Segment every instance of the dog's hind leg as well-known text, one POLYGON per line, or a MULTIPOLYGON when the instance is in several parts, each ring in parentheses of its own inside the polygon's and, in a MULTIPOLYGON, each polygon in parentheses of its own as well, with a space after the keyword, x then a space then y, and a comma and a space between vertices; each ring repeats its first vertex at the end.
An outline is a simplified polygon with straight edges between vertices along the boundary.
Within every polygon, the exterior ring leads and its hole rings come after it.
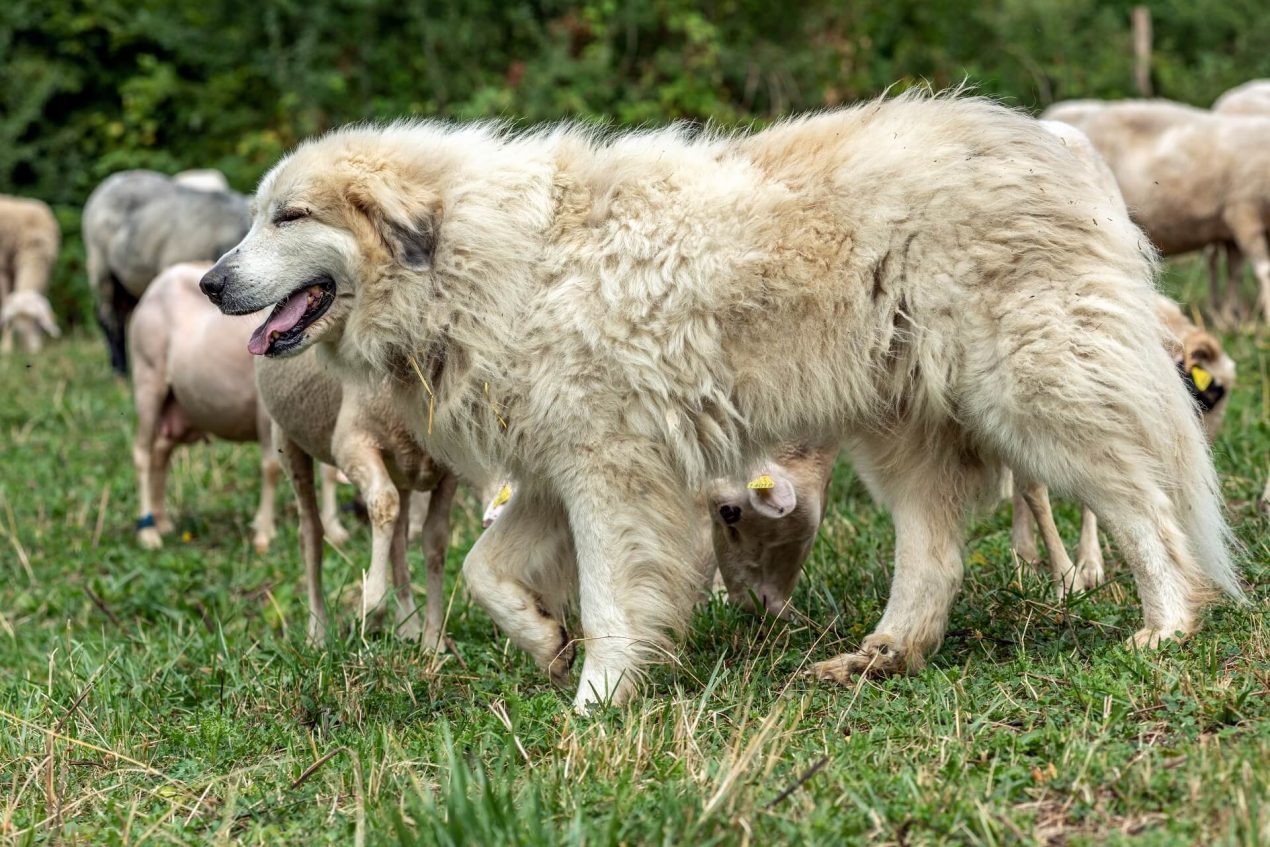
POLYGON ((860 673, 876 675, 918 671, 943 640, 949 614, 964 574, 961 553, 966 512, 984 489, 987 474, 949 428, 934 433, 913 431, 887 439, 856 439, 847 447, 860 473, 891 511, 896 531, 895 563, 891 591, 882 620, 856 651, 814 664, 810 673, 821 679, 843 683, 860 673))
POLYGON ((576 568, 567 522, 558 501, 522 487, 507 505, 497 521, 481 535, 463 562, 463 577, 474 600, 490 615, 496 625, 519 647, 526 651, 559 687, 565 684, 577 650, 564 624, 564 612, 575 584, 576 568))

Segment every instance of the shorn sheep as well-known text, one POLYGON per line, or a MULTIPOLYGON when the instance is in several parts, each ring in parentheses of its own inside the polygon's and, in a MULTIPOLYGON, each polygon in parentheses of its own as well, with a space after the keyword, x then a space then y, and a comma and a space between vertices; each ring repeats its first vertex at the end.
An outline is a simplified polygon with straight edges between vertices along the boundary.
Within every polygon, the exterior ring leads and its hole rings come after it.
POLYGON ((246 199, 235 192, 217 189, 217 180, 206 171, 191 171, 180 181, 152 171, 133 170, 111 175, 94 190, 85 205, 82 226, 89 283, 95 298, 97 318, 107 338, 113 368, 121 375, 127 371, 125 332, 130 313, 150 282, 164 269, 179 262, 214 261, 242 238, 251 222, 246 199))
MULTIPOLYGON (((1270 322, 1270 253, 1266 233, 1270 218, 1270 117, 1215 114, 1169 101, 1076 101, 1054 104, 1042 116, 1076 126, 1088 136, 1114 172, 1132 216, 1164 255, 1177 255, 1213 245, 1233 245, 1240 255, 1250 260, 1261 289, 1261 300, 1266 318, 1270 322)), ((1238 320, 1241 265, 1237 254, 1229 252, 1226 293, 1219 292, 1213 253, 1213 308, 1220 319, 1231 324, 1238 320)))
MULTIPOLYGON (((276 425, 274 439, 294 486, 300 517, 300 534, 310 609, 308 636, 318 642, 325 636, 328 620, 322 584, 322 526, 318 514, 313 469, 313 459, 339 467, 358 488, 366 503, 372 530, 371 562, 363 586, 363 622, 381 616, 388 602, 390 573, 396 596, 396 632, 406 638, 420 638, 429 649, 441 650, 444 638, 443 574, 450 533, 450 518, 457 477, 431 459, 402 421, 392 402, 391 385, 381 380, 373 385, 342 379, 311 350, 290 360, 257 359, 256 378, 263 406, 276 425), (406 555, 407 530, 412 496, 426 499, 421 536, 427 570, 426 609, 421 619, 415 604, 406 555)), ((253 352, 261 342, 259 333, 251 342, 253 352)))
MULTIPOLYGON (((771 457, 755 463, 748 480, 721 478, 713 481, 698 501, 702 515, 697 559, 698 595, 703 598, 723 590, 732 603, 765 614, 788 618, 794 610, 791 601, 792 590, 815 541, 827 502, 827 493, 838 450, 799 444, 782 447, 771 457)), ((488 493, 482 526, 489 528, 507 506, 514 493, 514 484, 507 480, 488 493)))
POLYGON ((709 487, 708 508, 712 523, 712 545, 719 572, 730 600, 742 606, 781 617, 789 617, 793 610, 791 597, 802 568, 809 555, 827 507, 828 489, 838 452, 837 447, 828 448, 799 444, 779 448, 771 458, 756 463, 745 482, 728 479, 717 480, 709 487))
POLYGON ((26 353, 32 354, 40 351, 45 336, 56 337, 60 332, 47 297, 49 277, 59 249, 60 232, 56 219, 48 205, 38 200, 0 195, 0 355, 12 352, 16 338, 26 353))
POLYGON ((1250 81, 1229 90, 1217 98, 1212 107, 1214 113, 1230 115, 1261 116, 1270 116, 1270 80, 1259 79, 1250 81))
POLYGON ((414 123, 342 129, 300 146, 264 177, 250 234, 203 278, 202 290, 229 315, 270 307, 289 321, 267 354, 292 354, 320 340, 349 371, 418 377, 400 406, 431 453, 452 467, 503 468, 533 496, 516 497, 468 554, 463 572, 474 597, 510 637, 558 680, 569 633, 535 588, 572 545, 585 650, 574 707, 631 697, 644 664, 665 655, 691 616, 696 491, 788 441, 843 442, 853 464, 895 519, 895 575, 885 614, 859 648, 813 666, 823 680, 918 670, 940 645, 961 580, 965 520, 971 506, 999 489, 996 468, 1009 466, 1060 493, 1078 493, 1107 525, 1136 576, 1145 619, 1130 643, 1145 647, 1196 629, 1202 606, 1220 591, 1241 595, 1214 471, 1198 419, 1153 318, 1155 262, 1145 238, 1063 146, 1031 118, 980 98, 904 96, 786 121, 754 134, 688 133, 681 129, 607 135, 573 126, 519 134, 497 126, 414 123))
MULTIPOLYGON (((162 535, 173 530, 166 506, 166 474, 174 446, 213 437, 239 442, 261 442, 261 494, 254 521, 253 547, 263 554, 275 535, 274 500, 280 465, 270 446, 270 421, 258 400, 247 342, 257 321, 249 318, 225 318, 200 295, 197 283, 210 264, 178 264, 159 274, 140 299, 129 326, 129 354, 134 366, 132 389, 138 421, 132 452, 138 481, 138 542, 148 550, 162 547, 162 535)), ((344 540, 348 535, 338 523, 334 499, 335 485, 332 471, 325 482, 329 493, 323 513, 333 539, 344 540)))

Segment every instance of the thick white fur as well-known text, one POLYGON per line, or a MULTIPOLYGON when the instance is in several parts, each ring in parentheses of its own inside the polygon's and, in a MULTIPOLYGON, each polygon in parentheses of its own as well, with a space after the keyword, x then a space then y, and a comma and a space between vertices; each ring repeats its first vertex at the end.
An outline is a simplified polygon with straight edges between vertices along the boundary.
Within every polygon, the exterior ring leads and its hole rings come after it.
POLYGON ((1029 118, 980 98, 906 96, 784 122, 754 135, 689 134, 681 129, 602 136, 572 126, 517 135, 497 126, 417 123, 343 129, 302 146, 272 170, 258 189, 259 212, 249 234, 203 281, 225 311, 243 314, 279 301, 323 273, 335 280, 341 297, 307 338, 328 343, 351 373, 421 373, 421 387, 400 396, 400 407, 433 453, 456 466, 503 467, 535 496, 517 497, 469 554, 464 570, 474 597, 547 669, 560 660, 557 607, 534 588, 575 550, 585 654, 576 705, 629 696, 642 664, 665 654, 692 607, 694 491, 787 441, 845 442, 860 472, 894 515, 897 533, 894 584, 884 619, 859 650, 817 665, 821 677, 917 669, 940 644, 961 578, 964 517, 1004 463, 1061 492, 1079 492, 1111 529, 1137 578, 1146 620, 1135 644, 1191 631, 1213 587, 1239 594, 1216 479, 1198 421, 1152 319, 1154 262, 1146 239, 1054 138, 1029 118), (308 217, 277 216, 285 206, 308 217))
POLYGON ((1244 83, 1225 92, 1213 102, 1212 112, 1232 115, 1236 114, 1270 116, 1270 79, 1256 79, 1244 83))

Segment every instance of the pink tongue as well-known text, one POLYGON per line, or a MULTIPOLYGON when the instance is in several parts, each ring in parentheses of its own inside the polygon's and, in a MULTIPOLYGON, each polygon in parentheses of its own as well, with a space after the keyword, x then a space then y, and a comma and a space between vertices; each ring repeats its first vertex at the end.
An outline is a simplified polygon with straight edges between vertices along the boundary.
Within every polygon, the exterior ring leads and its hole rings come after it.
POLYGON ((265 354, 271 343, 273 333, 283 333, 293 328, 300 320, 306 311, 308 303, 308 290, 304 289, 293 293, 283 305, 272 312, 263 324, 254 331, 248 343, 249 352, 256 356, 265 354))

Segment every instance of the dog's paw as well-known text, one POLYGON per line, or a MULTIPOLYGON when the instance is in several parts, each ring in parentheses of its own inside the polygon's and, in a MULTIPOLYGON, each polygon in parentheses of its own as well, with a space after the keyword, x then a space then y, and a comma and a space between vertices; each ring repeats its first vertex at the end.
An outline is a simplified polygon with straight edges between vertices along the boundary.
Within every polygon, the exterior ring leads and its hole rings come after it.
POLYGON ((914 661, 892 636, 875 634, 867 637, 858 651, 844 654, 813 665, 809 673, 817 679, 846 685, 858 675, 881 676, 904 673, 921 666, 920 660, 914 661))
POLYGON ((1126 643, 1126 647, 1132 650, 1155 649, 1169 641, 1182 641, 1190 634, 1191 628, 1183 626, 1158 628, 1145 627, 1136 632, 1126 643))

